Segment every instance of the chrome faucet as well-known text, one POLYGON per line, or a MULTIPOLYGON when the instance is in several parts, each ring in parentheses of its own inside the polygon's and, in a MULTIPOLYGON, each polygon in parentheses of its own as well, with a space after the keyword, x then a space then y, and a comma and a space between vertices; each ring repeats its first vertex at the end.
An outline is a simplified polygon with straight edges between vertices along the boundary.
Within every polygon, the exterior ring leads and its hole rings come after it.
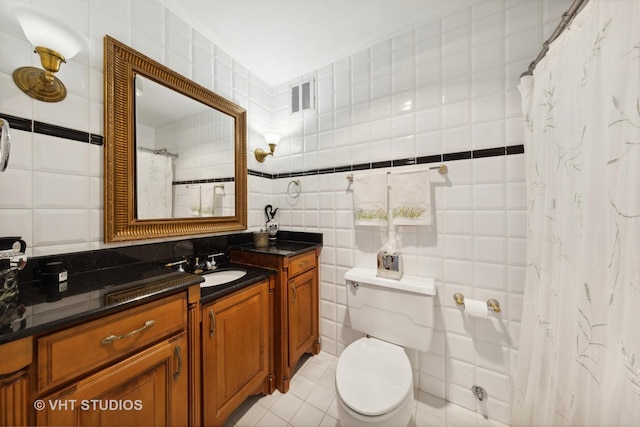
POLYGON ((207 255, 205 260, 201 262, 196 257, 196 264, 195 273, 200 273, 204 271, 210 271, 216 269, 217 267, 215 260, 215 257, 224 255, 226 254, 223 252, 207 255))

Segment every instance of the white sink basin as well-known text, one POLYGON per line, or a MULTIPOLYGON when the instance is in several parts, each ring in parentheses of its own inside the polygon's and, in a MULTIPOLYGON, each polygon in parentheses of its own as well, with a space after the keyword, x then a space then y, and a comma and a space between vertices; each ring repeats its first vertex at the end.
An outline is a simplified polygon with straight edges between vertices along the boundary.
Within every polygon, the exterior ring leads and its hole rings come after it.
POLYGON ((228 283, 238 279, 246 275, 247 274, 246 270, 238 269, 226 269, 222 270, 216 271, 215 272, 206 274, 202 276, 205 280, 205 282, 202 282, 200 286, 203 287, 208 287, 220 285, 228 283))

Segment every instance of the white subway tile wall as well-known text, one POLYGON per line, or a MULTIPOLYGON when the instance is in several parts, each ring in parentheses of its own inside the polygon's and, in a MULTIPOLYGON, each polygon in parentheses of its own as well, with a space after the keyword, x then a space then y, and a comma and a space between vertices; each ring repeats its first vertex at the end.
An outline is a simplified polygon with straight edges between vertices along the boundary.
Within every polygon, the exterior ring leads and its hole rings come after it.
MULTIPOLYGON (((519 77, 539 50, 572 0, 487 0, 439 20, 407 31, 277 87, 270 87, 158 1, 124 0, 115 2, 60 0, 54 3, 37 1, 37 5, 73 24, 90 37, 90 49, 69 60, 58 73, 70 92, 66 100, 58 104, 43 103, 23 96, 10 77, 16 67, 39 63, 16 22, 0 13, 0 93, 0 113, 103 135, 103 38, 106 33, 241 105, 248 110, 248 168, 256 172, 282 174, 447 153, 522 145, 522 127, 517 86, 519 77), (311 79, 318 85, 316 110, 289 115, 289 86, 311 79), (267 145, 261 134, 272 127, 283 135, 274 157, 260 164, 252 157, 253 149, 267 145)), ((443 177, 432 171, 432 196, 436 219, 431 227, 401 227, 396 232, 407 274, 435 277, 438 286, 436 328, 430 353, 409 353, 419 389, 502 422, 509 423, 509 376, 517 359, 525 258, 526 214, 523 153, 503 156, 446 161, 450 171, 443 177), (496 298, 503 312, 488 319, 466 318, 451 298, 455 291, 476 299, 496 298), (475 383, 484 387, 490 398, 478 404, 470 390, 475 383)), ((103 147, 14 129, 10 167, 0 178, 0 235, 21 235, 29 244, 30 256, 103 248, 103 147)), ((264 224, 263 205, 276 205, 281 228, 324 233, 320 270, 322 350, 335 356, 362 333, 350 329, 343 275, 351 266, 375 267, 375 254, 387 240, 387 230, 354 229, 351 192, 346 172, 299 176, 303 193, 294 200, 286 194, 290 178, 272 179, 248 176, 249 229, 256 229, 264 224)), ((319 416, 309 407, 300 416, 319 416)), ((466 421, 446 419, 456 425, 466 421)))

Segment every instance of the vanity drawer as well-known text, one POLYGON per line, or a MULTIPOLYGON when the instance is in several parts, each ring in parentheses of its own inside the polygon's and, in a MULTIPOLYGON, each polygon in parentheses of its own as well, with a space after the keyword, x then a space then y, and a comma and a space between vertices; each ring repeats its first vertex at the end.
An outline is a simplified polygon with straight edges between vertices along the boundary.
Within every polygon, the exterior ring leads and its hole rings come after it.
POLYGON ((291 278, 316 267, 316 260, 315 251, 311 251, 292 257, 291 258, 289 264, 289 278, 291 278))
POLYGON ((38 338, 37 349, 38 393, 78 377, 118 359, 122 358, 163 339, 184 331, 187 319, 187 303, 185 293, 180 293, 140 306, 132 308, 38 338))

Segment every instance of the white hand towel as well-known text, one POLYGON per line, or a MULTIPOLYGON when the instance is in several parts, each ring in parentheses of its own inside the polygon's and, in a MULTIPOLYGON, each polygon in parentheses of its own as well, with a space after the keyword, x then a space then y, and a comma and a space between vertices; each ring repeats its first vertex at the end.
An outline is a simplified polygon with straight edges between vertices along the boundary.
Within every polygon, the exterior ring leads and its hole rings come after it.
POLYGON ((201 216, 201 190, 200 186, 189 185, 186 189, 188 199, 187 199, 189 211, 191 216, 201 216))
POLYGON ((224 189, 223 185, 217 185, 213 187, 213 216, 223 216, 223 197, 225 196, 224 189))
POLYGON ((389 178, 390 189, 389 194, 389 208, 392 218, 391 220, 394 225, 432 225, 432 217, 430 183, 429 170, 422 170, 402 173, 392 173, 389 178))
POLYGON ((388 226, 388 204, 387 173, 375 173, 373 174, 354 175, 353 182, 355 225, 360 226, 388 226))
POLYGON ((214 187, 210 185, 211 186, 205 186, 201 187, 200 205, 201 209, 201 215, 206 217, 213 216, 214 208, 214 187))

